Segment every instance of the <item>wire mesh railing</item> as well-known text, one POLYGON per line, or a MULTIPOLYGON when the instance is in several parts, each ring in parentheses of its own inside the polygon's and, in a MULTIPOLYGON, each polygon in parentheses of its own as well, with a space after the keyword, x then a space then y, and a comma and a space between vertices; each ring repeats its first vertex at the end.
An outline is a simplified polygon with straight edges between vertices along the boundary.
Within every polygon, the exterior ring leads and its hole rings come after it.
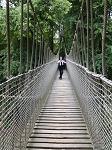
POLYGON ((86 68, 68 59, 67 62, 67 66, 68 72, 70 76, 73 86, 76 91, 82 110, 85 118, 85 120, 87 123, 90 134, 91 135, 95 150, 110 150, 112 147, 112 81, 108 80, 104 77, 102 75, 98 75, 91 72, 86 68))
POLYGON ((26 148, 26 145, 29 137, 31 133, 36 119, 38 118, 41 108, 44 104, 51 86, 52 84, 53 79, 57 70, 56 59, 53 60, 35 69, 30 71, 27 73, 19 75, 18 76, 11 79, 0 85, 0 149, 3 150, 22 150, 26 148))

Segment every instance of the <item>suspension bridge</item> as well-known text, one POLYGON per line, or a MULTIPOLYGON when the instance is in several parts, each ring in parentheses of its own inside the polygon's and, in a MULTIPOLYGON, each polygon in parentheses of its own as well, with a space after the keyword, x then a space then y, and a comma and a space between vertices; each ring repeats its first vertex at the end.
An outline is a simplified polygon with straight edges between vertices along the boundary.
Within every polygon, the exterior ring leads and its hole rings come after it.
MULTIPOLYGON (((28 68, 28 55, 29 41, 27 41, 27 68, 25 73, 22 73, 22 60, 21 58, 23 38, 23 26, 21 23, 20 60, 20 74, 14 77, 10 77, 10 65, 11 61, 10 56, 10 39, 9 8, 9 4, 7 0, 7 28, 8 62, 8 80, 1 84, 0 85, 0 150, 34 150, 38 149, 42 150, 47 149, 53 149, 64 150, 68 149, 75 150, 112 150, 112 82, 102 75, 92 72, 87 68, 88 64, 85 67, 85 63, 81 59, 81 57, 77 47, 77 36, 75 32, 72 48, 68 56, 66 53, 66 61, 67 69, 65 69, 62 80, 59 80, 58 73, 57 65, 59 54, 54 55, 45 41, 43 41, 43 36, 42 31, 40 26, 41 34, 42 34, 41 39, 38 61, 35 56, 35 63, 33 63, 34 54, 38 54, 34 50, 34 36, 33 38, 32 53, 32 57, 30 65, 30 71, 28 68)), ((28 5, 31 5, 32 11, 34 12, 34 9, 30 0, 28 5)), ((82 57, 84 57, 85 52, 82 52, 82 57)), ((106 25, 104 22, 104 33, 106 25)), ((35 24, 34 26, 34 34, 35 32, 35 24)), ((23 3, 21 8, 23 9, 23 3)), ((23 23, 23 18, 21 18, 21 19, 23 23)), ((34 17, 36 14, 34 13, 34 17)), ((77 25, 79 25, 79 21, 77 25)), ((28 28, 29 33, 29 25, 28 28)), ((88 53, 87 56, 88 59, 88 53)))

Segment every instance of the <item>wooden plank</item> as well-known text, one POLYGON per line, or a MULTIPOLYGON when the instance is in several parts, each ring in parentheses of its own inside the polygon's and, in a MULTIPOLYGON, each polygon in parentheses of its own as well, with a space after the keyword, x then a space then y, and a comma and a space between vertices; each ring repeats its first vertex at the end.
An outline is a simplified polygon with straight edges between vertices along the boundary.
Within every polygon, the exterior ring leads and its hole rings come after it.
POLYGON ((46 114, 44 113, 43 115, 39 115, 40 118, 46 118, 44 117, 49 118, 82 118, 82 116, 83 115, 79 114, 80 115, 76 114, 67 115, 63 114, 46 114))
POLYGON ((46 106, 44 109, 43 107, 41 111, 46 110, 51 110, 56 111, 54 109, 58 110, 61 109, 63 111, 67 110, 74 111, 72 110, 77 111, 81 111, 79 107, 79 106, 72 107, 74 106, 67 104, 69 105, 64 106, 66 105, 64 105, 59 106, 58 104, 58 107, 54 106, 55 107, 46 106))
POLYGON ((39 118, 36 122, 27 146, 27 150, 34 150, 38 149, 43 150, 47 149, 54 150, 52 149, 63 150, 67 150, 65 149, 72 150, 93 150, 92 144, 91 141, 81 110, 77 99, 75 95, 70 82, 66 73, 65 71, 65 75, 62 81, 57 78, 56 79, 53 86, 47 102, 46 101, 46 106, 42 108, 39 118))
POLYGON ((64 139, 90 139, 90 136, 87 134, 46 134, 42 133, 34 134, 32 133, 31 137, 34 138, 36 138, 41 137, 55 139, 53 138, 64 139))
POLYGON ((62 108, 64 109, 56 109, 58 110, 50 109, 42 109, 41 113, 42 112, 82 112, 79 110, 72 109, 74 110, 70 109, 66 109, 62 108))
POLYGON ((59 127, 54 126, 56 127, 52 126, 35 126, 34 129, 38 130, 42 129, 40 130, 44 129, 43 130, 49 129, 47 130, 87 130, 86 126, 78 126, 72 127, 74 126, 70 127, 71 126, 66 127, 62 126, 64 127, 57 126, 59 127))
POLYGON ((44 126, 48 127, 46 126, 55 127, 86 127, 86 124, 84 123, 76 123, 78 124, 75 123, 73 124, 69 123, 65 123, 67 124, 63 123, 62 124, 60 123, 61 124, 55 123, 56 124, 52 123, 42 123, 38 122, 40 123, 35 123, 35 126, 44 126))
MULTIPOLYGON (((53 149, 49 148, 38 148, 38 150, 73 150, 73 148, 63 148, 65 149, 57 148, 51 148, 53 149)), ((89 148, 83 149, 85 148, 80 148, 80 150, 93 150, 93 148, 89 148)), ((28 150, 37 150, 37 148, 27 148, 29 149, 25 149, 28 150)), ((74 150, 79 150, 79 148, 77 149, 78 148, 74 148, 74 150)))
MULTIPOLYGON (((40 122, 40 123, 54 123, 55 124, 55 123, 58 123, 58 124, 70 124, 71 123, 71 124, 79 124, 79 123, 85 123, 85 121, 81 118, 82 120, 79 120, 79 118, 77 118, 77 120, 76 119, 75 120, 72 120, 72 117, 71 120, 68 120, 66 119, 66 120, 63 119, 63 120, 60 119, 59 121, 58 119, 57 120, 54 118, 54 120, 51 120, 50 119, 49 120, 47 119, 45 120, 45 119, 39 119, 39 121, 37 121, 37 123, 40 122)), ((69 119, 69 118, 68 118, 69 119)))
POLYGON ((66 144, 71 144, 69 143, 74 144, 86 144, 84 143, 89 144, 91 143, 91 140, 89 139, 60 139, 56 138, 54 139, 46 138, 42 138, 38 137, 40 138, 30 138, 29 143, 52 143, 63 144, 61 143, 66 144))
POLYGON ((85 120, 81 117, 82 118, 73 118, 75 117, 71 118, 56 118, 52 117, 52 118, 41 117, 40 116, 39 121, 43 120, 46 121, 59 121, 63 122, 64 120, 64 122, 69 121, 83 121, 85 120))
POLYGON ((59 148, 63 149, 68 148, 74 148, 72 149, 77 148, 77 149, 80 148, 78 149, 82 148, 80 149, 84 148, 85 149, 92 148, 92 145, 90 144, 79 144, 81 143, 77 144, 76 143, 74 144, 67 144, 69 143, 65 144, 64 142, 64 144, 50 143, 28 143, 27 148, 57 148, 55 149, 59 148))
POLYGON ((36 129, 38 130, 34 129, 32 133, 35 134, 41 133, 48 134, 88 134, 87 131, 87 130, 83 129, 85 130, 55 130, 41 129, 43 130, 39 129, 40 130, 36 129))
POLYGON ((67 116, 71 115, 72 116, 81 115, 82 117, 82 112, 76 112, 78 113, 74 112, 76 113, 70 112, 67 113, 61 112, 62 113, 58 112, 53 113, 49 112, 44 112, 39 114, 41 115, 39 116, 46 115, 52 115, 50 116, 55 115, 59 116, 58 115, 60 116, 63 115, 67 116))

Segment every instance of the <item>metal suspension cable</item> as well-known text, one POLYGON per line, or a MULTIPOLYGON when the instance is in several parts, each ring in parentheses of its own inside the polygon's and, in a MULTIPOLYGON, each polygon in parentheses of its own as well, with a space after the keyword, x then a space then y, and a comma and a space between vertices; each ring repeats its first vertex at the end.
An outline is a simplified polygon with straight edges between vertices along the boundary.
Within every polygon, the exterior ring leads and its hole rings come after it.
POLYGON ((40 48, 41 57, 40 55, 41 59, 41 63, 40 63, 42 66, 43 62, 43 35, 41 35, 41 42, 40 40, 41 44, 40 42, 41 46, 41 50, 40 48))
POLYGON ((77 51, 78 57, 77 55, 78 59, 78 63, 81 64, 81 56, 79 44, 79 21, 78 21, 76 29, 76 35, 77 47, 77 51))
MULTIPOLYGON (((77 30, 80 26, 81 34, 81 42, 83 46, 81 46, 82 48, 82 59, 83 65, 85 65, 84 60, 86 61, 86 66, 89 70, 89 11, 90 1, 88 0, 85 1, 83 0, 81 6, 79 15, 78 20, 76 26, 76 33, 78 33, 78 30, 77 30), (87 21, 87 39, 86 37, 87 41, 85 44, 85 35, 84 30, 83 15, 83 11, 82 13, 83 10, 84 2, 86 2, 86 7, 87 21), (80 21, 80 25, 79 27, 79 23, 80 21), (87 48, 86 46, 87 44, 87 48)), ((78 54, 80 65, 81 63, 81 57, 79 51, 78 54)), ((79 49, 78 42, 77 44, 77 48, 79 49)), ((79 37, 78 38, 79 40, 79 37)))
MULTIPOLYGON (((89 49, 90 45, 89 40, 89 14, 90 12, 90 23, 91 35, 90 33, 91 37, 91 41, 92 63, 92 67, 94 72, 96 72, 95 61, 95 56, 94 41, 94 37, 93 16, 93 1, 91 0, 87 0, 85 1, 83 0, 81 6, 80 12, 76 26, 76 30, 78 34, 77 28, 79 23, 79 21, 81 21, 82 27, 81 32, 82 30, 81 34, 83 43, 83 49, 82 49, 84 54, 83 58, 84 58, 86 62, 86 66, 89 70, 90 68, 90 64, 89 64, 90 62, 89 57, 90 53, 89 49), (84 24, 83 17, 83 12, 82 12, 83 10, 84 2, 86 2, 86 13, 87 31, 86 40, 87 40, 85 44, 85 41, 84 24)), ((107 20, 107 16, 108 0, 104 0, 104 20, 103 25, 102 42, 102 74, 105 75, 106 75, 106 67, 105 52, 106 54, 105 49, 106 32, 107 20)), ((79 62, 82 62, 80 61, 81 59, 80 54, 78 54, 79 56, 79 62)), ((79 50, 79 48, 78 44, 79 45, 77 42, 77 47, 79 50)), ((79 41, 78 39, 77 41, 79 41)), ((78 38, 79 40, 79 37, 78 38)))
MULTIPOLYGON (((35 57, 35 61, 34 66, 36 69, 37 65, 37 61, 38 57, 37 59, 38 46, 38 25, 36 28, 36 44, 35 57)), ((39 53, 38 54, 39 56, 39 53)))
POLYGON ((84 66, 86 66, 86 62, 85 64, 86 60, 86 50, 85 37, 84 27, 83 16, 83 12, 81 12, 81 20, 82 32, 82 41, 83 45, 84 57, 84 66))
POLYGON ((33 28, 34 26, 33 33, 33 37, 32 50, 31 59, 30 66, 30 70, 32 70, 33 66, 33 60, 34 56, 35 44, 35 32, 36 24, 35 15, 34 17, 34 24, 33 28))
MULTIPOLYGON (((85 63, 85 60, 87 65, 86 55, 87 57, 86 51, 85 38, 84 29, 83 18, 82 14, 83 16, 82 12, 84 4, 84 0, 83 0, 80 8, 80 11, 78 19, 76 26, 76 30, 74 36, 73 42, 75 43, 75 48, 72 49, 71 47, 72 53, 73 53, 75 54, 72 54, 76 56, 74 57, 76 62, 82 64, 82 62, 84 66, 85 65, 84 61, 85 63), (80 30, 81 35, 80 33, 81 36, 80 41, 80 44, 79 42, 79 28, 80 30), (74 42, 75 39, 76 42, 74 42), (81 43, 81 47, 80 46, 81 43), (73 51, 74 49, 74 53, 73 51), (81 52, 80 50, 81 49, 81 52)), ((73 48, 74 43, 72 46, 73 48)))
MULTIPOLYGON (((44 47, 44 43, 46 43, 46 41, 44 37, 44 33, 39 22, 38 18, 37 18, 35 13, 35 9, 33 5, 31 0, 29 0, 29 3, 33 12, 34 16, 34 19, 37 20, 38 26, 42 36, 40 42, 40 50, 41 48, 40 52, 39 57, 42 57, 38 59, 40 60, 38 62, 40 63, 37 63, 42 65, 43 64, 43 60, 44 56, 43 58, 44 50, 45 50, 44 47)), ((31 68, 31 67, 30 66, 30 68, 31 68)))
POLYGON ((38 66, 42 65, 41 64, 41 37, 40 38, 39 49, 39 53, 38 66))
POLYGON ((23 46, 23 0, 21 0, 21 29, 20 42, 20 67, 19 72, 21 75, 22 71, 22 60, 23 46))
POLYGON ((94 39, 93 26, 93 0, 90 0, 90 7, 91 21, 91 42, 92 56, 93 70, 95 72, 96 72, 95 61, 95 57, 94 44, 94 39))
MULTIPOLYGON (((35 56, 34 67, 39 66, 35 64, 37 64, 36 56, 37 54, 36 50, 37 52, 37 44, 36 47, 35 51, 34 52, 35 40, 35 36, 33 36, 33 40, 32 49, 32 56, 30 60, 32 61, 30 63, 29 61, 29 41, 30 43, 29 38, 29 7, 30 5, 33 12, 35 21, 36 19, 38 23, 38 28, 40 31, 42 35, 44 35, 43 31, 41 27, 37 17, 36 17, 34 8, 31 0, 27 0, 27 57, 26 62, 27 60, 26 65, 26 73, 29 69, 29 64, 30 64, 30 68, 31 70, 33 66, 33 62, 34 54, 35 52, 35 56)), ((7 0, 6 3, 6 17, 7 33, 7 78, 10 78, 11 72, 11 55, 10 48, 11 50, 10 45, 10 17, 9 19, 10 15, 10 11, 9 0, 7 0)), ((23 64, 23 24, 24 18, 23 14, 24 2, 23 0, 20 0, 21 16, 20 21, 21 19, 20 26, 20 60, 19 73, 22 74, 24 72, 23 67, 24 67, 23 64)), ((44 36, 41 38, 43 38, 41 42, 41 47, 43 50, 39 52, 42 53, 45 55, 45 50, 44 43, 46 42, 44 38, 44 36)), ((44 61, 45 56, 43 57, 41 53, 40 55, 41 55, 40 62, 41 66, 44 61)), ((39 42, 37 40, 36 44, 39 42)), ((34 35, 36 33, 32 34, 34 35)), ((46 45, 48 45, 47 43, 46 45)), ((49 56, 51 56, 50 54, 49 56)))
POLYGON ((103 27, 102 40, 102 73, 105 77, 106 73, 106 66, 105 53, 106 52, 105 47, 106 33, 107 19, 107 11, 108 5, 107 7, 108 3, 107 5, 108 1, 109 0, 103 0, 104 4, 104 20, 103 27))
POLYGON ((11 72, 10 68, 11 60, 10 47, 10 21, 9 16, 10 18, 9 9, 9 0, 7 0, 6 3, 6 18, 7 32, 7 59, 8 57, 7 62, 7 77, 10 78, 11 72))
POLYGON ((87 56, 86 59, 87 57, 86 65, 89 70, 89 0, 86 0, 86 6, 87 20, 87 56))
POLYGON ((32 5, 32 0, 29 0, 29 2, 33 12, 38 24, 39 28, 39 29, 44 36, 44 34, 40 24, 38 19, 35 14, 35 10, 33 4, 32 5))
POLYGON ((83 42, 83 38, 82 25, 80 20, 79 24, 80 32, 80 43, 81 55, 81 62, 84 67, 84 55, 83 42))
POLYGON ((29 68, 29 0, 27 0, 27 58, 26 71, 27 72, 29 68))
MULTIPOLYGON (((33 12, 33 19, 34 23, 33 28, 34 26, 33 30, 33 34, 32 49, 30 61, 30 70, 34 69, 33 68, 33 62, 34 54, 36 53, 35 50, 36 52, 35 43, 35 38, 36 24, 36 17, 34 8, 32 4, 31 0, 27 0, 27 33, 28 31, 27 36, 27 69, 28 71, 29 59, 29 35, 28 37, 29 33, 29 5, 30 5, 33 12)), ((35 65, 34 63, 34 67, 35 69, 35 65)))
POLYGON ((75 32, 74 36, 73 45, 73 51, 74 61, 78 60, 77 59, 77 53, 76 40, 76 36, 77 36, 75 32))
POLYGON ((41 42, 40 40, 41 44, 40 42, 41 46, 41 50, 40 48, 41 57, 40 55, 41 58, 41 62, 40 63, 42 66, 43 62, 43 35, 41 35, 41 42))

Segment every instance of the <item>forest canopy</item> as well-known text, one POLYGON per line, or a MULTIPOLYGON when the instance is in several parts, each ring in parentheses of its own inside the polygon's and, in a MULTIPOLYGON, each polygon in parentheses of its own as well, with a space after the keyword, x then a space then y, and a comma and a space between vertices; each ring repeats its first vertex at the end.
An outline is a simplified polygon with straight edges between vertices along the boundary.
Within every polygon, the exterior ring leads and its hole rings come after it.
MULTIPOLYGON (((60 53, 64 53, 66 48, 68 55, 72 46, 74 36, 77 26, 77 22, 80 21, 81 7, 83 0, 31 0, 34 8, 35 13, 36 25, 41 27, 45 40, 48 41, 51 50, 55 55, 60 49, 60 53)), ((10 34, 11 38, 10 42, 11 50, 11 76, 15 76, 19 74, 20 66, 20 51, 21 29, 21 0, 10 0, 10 34)), ((93 0, 93 29, 94 39, 95 61, 96 73, 102 74, 101 64, 102 62, 102 36, 104 13, 104 4, 102 0, 93 0)), ((6 27, 6 9, 5 4, 3 0, 1 0, 0 3, 0 60, 0 82, 6 81, 7 76, 7 50, 6 27)), ((110 0, 108 2, 107 26, 106 33, 106 62, 107 78, 112 79, 112 1, 110 0)), ((22 73, 26 72, 27 38, 27 26, 28 4, 28 0, 23 0, 23 38, 22 61, 22 73)), ((32 44, 34 25, 34 15, 31 6, 29 5, 29 55, 31 58, 32 48, 32 44)), ((84 33, 87 34, 87 30, 86 9, 86 4, 84 4, 82 9, 83 13, 84 33)), ((89 37, 89 52, 90 70, 93 71, 91 60, 92 53, 91 50, 91 37, 89 37)), ((38 26, 38 50, 39 50, 39 43, 41 39, 41 32, 38 26)), ((79 40, 81 37, 81 32, 82 32, 80 28, 78 28, 79 32, 79 40)), ((81 44, 79 41, 79 47, 81 50, 81 44)), ((90 23, 89 24, 89 31, 91 30, 90 23)), ((35 43, 36 41, 36 34, 35 32, 35 43)), ((86 37, 85 35, 85 40, 87 40, 86 37)), ((29 62, 30 64, 30 59, 29 62)))

